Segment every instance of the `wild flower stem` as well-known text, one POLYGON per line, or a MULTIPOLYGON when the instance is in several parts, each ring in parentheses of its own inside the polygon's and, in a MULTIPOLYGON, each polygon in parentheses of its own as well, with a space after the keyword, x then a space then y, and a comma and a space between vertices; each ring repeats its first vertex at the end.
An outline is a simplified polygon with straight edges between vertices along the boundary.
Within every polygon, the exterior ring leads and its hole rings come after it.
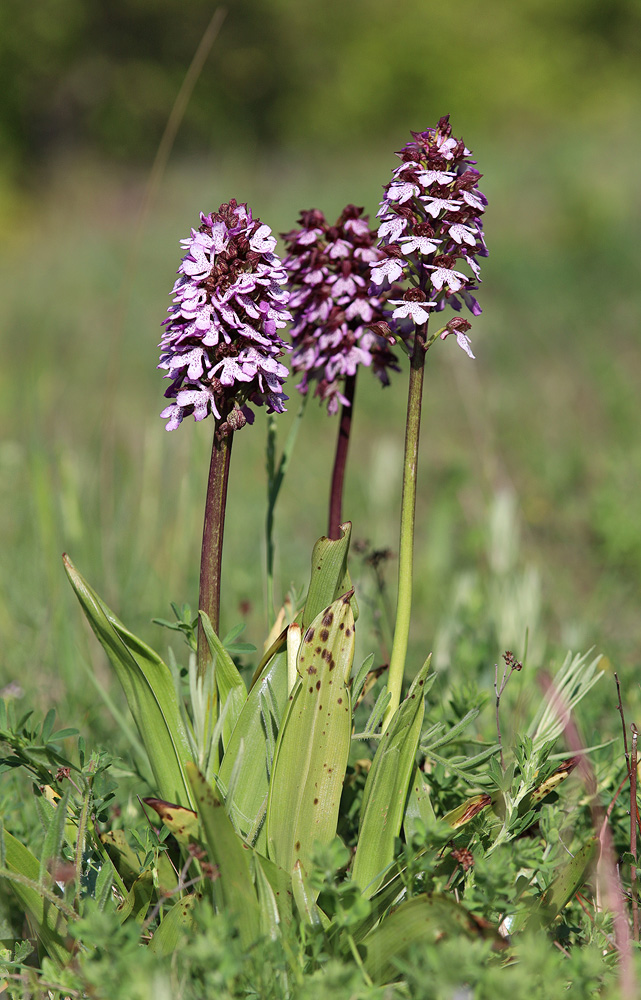
POLYGON ((345 470, 351 430, 356 381, 356 373, 345 377, 344 394, 349 404, 342 404, 331 485, 329 509, 328 532, 328 537, 335 540, 341 537, 340 525, 342 521, 342 501, 345 470))
MULTIPOLYGON (((200 572, 199 609, 206 612, 216 633, 219 634, 220 616, 220 584, 225 512, 230 461, 233 438, 233 431, 219 439, 215 432, 213 441, 206 498, 202 542, 200 572)), ((210 656, 208 644, 199 619, 197 657, 198 677, 205 677, 210 656)))
POLYGON ((298 412, 288 434, 278 465, 276 467, 276 414, 267 414, 267 434, 266 457, 267 483, 266 540, 266 579, 268 624, 271 629, 276 619, 274 604, 274 558, 275 554, 274 535, 274 516, 276 504, 291 458, 301 422, 304 414, 309 396, 308 394, 303 395, 298 412))
POLYGON ((410 361, 410 366, 403 474, 399 554, 397 605, 393 644, 389 667, 388 687, 391 697, 383 719, 382 728, 384 733, 400 702, 410 625, 412 593, 413 554, 418 457, 426 346, 427 323, 416 327, 413 352, 410 361))

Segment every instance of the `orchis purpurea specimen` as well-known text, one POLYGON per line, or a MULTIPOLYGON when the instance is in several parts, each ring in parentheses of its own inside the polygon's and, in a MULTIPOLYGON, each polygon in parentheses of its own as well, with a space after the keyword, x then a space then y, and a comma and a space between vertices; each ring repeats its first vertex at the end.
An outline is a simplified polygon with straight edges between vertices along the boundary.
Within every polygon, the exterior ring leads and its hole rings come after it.
POLYGON ((340 532, 343 484, 352 418, 357 371, 360 366, 371 367, 384 386, 389 384, 389 369, 399 370, 389 342, 371 326, 383 320, 383 302, 377 291, 371 288, 370 268, 382 255, 375 245, 376 235, 362 209, 350 204, 343 211, 335 224, 330 225, 321 211, 314 209, 302 212, 298 221, 299 227, 284 235, 288 254, 284 261, 291 290, 289 305, 293 318, 291 334, 293 343, 292 370, 303 375, 297 388, 305 395, 314 384, 314 394, 327 404, 328 413, 335 414, 341 404, 341 412, 330 496, 328 537, 339 538, 340 532))
MULTIPOLYGON (((277 332, 292 318, 287 310, 286 272, 275 250, 276 242, 269 227, 253 217, 247 205, 231 200, 216 211, 200 217, 200 226, 180 243, 186 252, 180 265, 162 341, 159 366, 172 381, 165 394, 172 401, 162 412, 168 430, 175 430, 187 414, 200 421, 211 414, 215 421, 202 541, 199 608, 208 614, 216 633, 219 627, 221 561, 227 486, 233 433, 255 418, 250 404, 266 405, 268 412, 283 412, 286 396, 281 388, 289 370, 278 360, 288 348, 277 332)), ((199 624, 198 651, 198 670, 201 677, 205 673, 209 656, 203 630, 199 624)))
POLYGON ((480 175, 463 140, 453 137, 448 115, 439 120, 437 127, 412 134, 413 138, 397 155, 402 159, 385 188, 380 208, 379 245, 383 255, 371 267, 373 287, 387 297, 388 316, 375 327, 376 331, 399 342, 410 356, 410 370, 401 516, 397 610, 388 684, 391 697, 382 725, 386 728, 399 704, 408 642, 412 591, 413 549, 419 434, 426 352, 434 341, 454 333, 459 345, 473 358, 468 332, 472 324, 461 316, 454 317, 428 339, 427 326, 431 315, 449 305, 459 312, 464 303, 474 316, 482 312, 474 294, 480 281, 477 257, 488 255, 483 236, 482 216, 488 201, 478 188, 480 175))

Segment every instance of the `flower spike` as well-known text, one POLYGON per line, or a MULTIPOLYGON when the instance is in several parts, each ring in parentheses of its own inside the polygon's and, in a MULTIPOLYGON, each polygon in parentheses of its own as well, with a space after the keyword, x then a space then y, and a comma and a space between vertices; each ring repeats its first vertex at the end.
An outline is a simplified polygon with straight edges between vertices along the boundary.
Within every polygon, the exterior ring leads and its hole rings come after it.
POLYGON ((399 370, 387 341, 371 329, 371 325, 383 319, 382 301, 376 289, 370 290, 370 265, 381 263, 382 254, 375 246, 375 234, 361 208, 348 204, 334 225, 330 225, 318 209, 301 212, 298 228, 284 234, 288 255, 284 261, 292 291, 289 305, 293 316, 292 337, 294 348, 292 359, 293 371, 303 373, 298 389, 305 394, 312 383, 316 383, 315 395, 327 403, 329 413, 336 413, 340 404, 350 405, 344 391, 345 379, 354 375, 359 365, 370 367, 385 386, 389 383, 389 369, 399 370))
MULTIPOLYGON (((379 246, 385 255, 371 265, 371 283, 380 293, 389 295, 389 304, 396 307, 387 319, 397 337, 411 338, 415 324, 423 324, 432 312, 439 312, 448 304, 460 312, 463 303, 475 315, 480 315, 481 308, 473 294, 480 283, 477 256, 487 256, 482 219, 488 199, 478 190, 480 174, 462 140, 452 137, 449 115, 439 119, 437 127, 421 132, 412 132, 413 139, 397 154, 402 162, 393 172, 391 181, 387 184, 379 212, 379 246), (455 267, 459 260, 472 271, 472 276, 455 267), (425 296, 419 307, 413 293, 419 289, 425 296)), ((459 330, 456 341, 470 356, 469 339, 459 330)))
POLYGON ((281 388, 289 370, 277 359, 289 348, 276 332, 292 318, 287 310, 286 271, 274 250, 277 243, 268 226, 253 218, 250 208, 233 200, 208 215, 200 214, 201 225, 180 243, 186 251, 180 266, 161 343, 160 367, 172 381, 164 396, 174 401, 162 411, 167 430, 175 430, 187 414, 200 421, 212 413, 217 423, 217 435, 223 436, 255 419, 249 404, 266 405, 269 412, 284 412, 286 396, 281 388))

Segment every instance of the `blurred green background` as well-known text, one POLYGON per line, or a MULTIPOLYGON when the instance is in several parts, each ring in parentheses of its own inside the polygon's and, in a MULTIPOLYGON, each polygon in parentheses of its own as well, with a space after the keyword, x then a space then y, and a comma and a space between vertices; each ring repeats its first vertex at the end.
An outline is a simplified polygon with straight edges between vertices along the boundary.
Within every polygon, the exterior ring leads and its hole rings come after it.
MULTIPOLYGON (((385 3, 381 0, 232 2, 188 104, 166 169, 149 189, 152 162, 186 71, 216 7, 205 1, 119 0, 88 4, 78 0, 5 0, 0 9, 0 231, 2 318, 0 485, 0 685, 19 684, 26 707, 58 705, 62 718, 107 739, 112 723, 93 682, 118 699, 102 655, 85 629, 59 562, 64 550, 128 625, 163 651, 171 637, 150 623, 153 616, 168 617, 170 600, 196 602, 199 542, 212 422, 164 433, 157 343, 179 257, 178 241, 203 211, 235 196, 278 233, 292 227, 301 208, 318 207, 333 217, 350 201, 374 214, 401 145, 446 113, 477 157, 489 203, 480 318, 473 325, 474 363, 449 340, 428 355, 418 509, 416 610, 411 653, 414 670, 432 647, 442 676, 492 689, 494 663, 508 644, 521 656, 528 628, 532 668, 557 662, 567 649, 595 646, 621 675, 632 712, 641 707, 636 673, 641 660, 641 566, 640 291, 641 8, 635 0, 505 0, 385 3)), ((383 392, 366 371, 360 381, 345 510, 358 543, 352 566, 363 607, 362 654, 373 648, 372 630, 380 629, 371 550, 391 550, 382 570, 393 602, 406 382, 405 371, 383 392)), ((224 569, 223 628, 247 619, 246 638, 260 647, 266 628, 263 595, 265 422, 262 416, 234 442, 224 569)), ((311 403, 278 511, 278 595, 306 583, 311 545, 323 531, 336 424, 311 403)), ((615 728, 613 683, 608 680, 600 695, 608 726, 615 728)), ((299 402, 294 388, 290 412, 281 422, 283 437, 299 402)))

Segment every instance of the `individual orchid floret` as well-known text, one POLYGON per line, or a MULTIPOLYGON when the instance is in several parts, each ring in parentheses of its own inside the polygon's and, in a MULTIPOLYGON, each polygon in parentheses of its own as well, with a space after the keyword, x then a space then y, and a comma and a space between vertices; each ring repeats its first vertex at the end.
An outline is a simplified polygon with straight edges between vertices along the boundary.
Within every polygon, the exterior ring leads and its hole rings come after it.
POLYGON ((287 308, 289 293, 284 287, 288 276, 279 257, 274 252, 277 243, 268 226, 253 218, 249 207, 232 200, 213 213, 199 216, 202 224, 180 243, 186 252, 179 268, 168 317, 164 322, 159 368, 172 380, 164 395, 173 401, 162 412, 168 431, 177 428, 185 416, 192 415, 199 421, 212 414, 217 422, 217 434, 222 437, 255 418, 249 404, 266 405, 269 412, 283 412, 286 396, 281 388, 289 370, 278 360, 289 347, 277 333, 291 318, 287 308))
MULTIPOLYGON (((345 378, 355 375, 358 365, 370 366, 383 384, 389 384, 389 369, 399 370, 387 340, 371 330, 371 325, 383 319, 382 301, 375 288, 370 289, 370 266, 386 266, 388 257, 375 247, 375 232, 370 230, 368 219, 362 215, 364 209, 348 205, 334 225, 328 224, 322 212, 314 209, 300 213, 299 227, 284 235, 288 253, 284 261, 291 292, 289 307, 293 315, 292 338, 293 342, 292 369, 304 375, 298 387, 303 394, 315 383, 315 394, 327 403, 329 413, 336 413, 340 405, 350 405, 343 391, 345 378)), ((394 270, 387 270, 384 276, 393 280, 394 270)))
MULTIPOLYGON (((480 175, 463 141, 452 137, 449 116, 440 119, 436 128, 412 134, 413 138, 398 154, 402 162, 393 172, 378 213, 380 220, 378 235, 382 255, 371 267, 372 288, 387 298, 394 311, 385 317, 395 338, 408 342, 411 324, 425 324, 430 315, 449 305, 459 312, 463 303, 475 315, 480 315, 481 309, 474 295, 480 281, 477 257, 487 256, 482 219, 487 200, 478 189, 480 175), (456 266, 458 262, 471 271, 471 275, 456 266), (416 298, 415 291, 420 291, 423 297, 416 298)), ((443 335, 454 332, 461 347, 472 357, 468 336, 462 328, 448 328, 443 335)))

